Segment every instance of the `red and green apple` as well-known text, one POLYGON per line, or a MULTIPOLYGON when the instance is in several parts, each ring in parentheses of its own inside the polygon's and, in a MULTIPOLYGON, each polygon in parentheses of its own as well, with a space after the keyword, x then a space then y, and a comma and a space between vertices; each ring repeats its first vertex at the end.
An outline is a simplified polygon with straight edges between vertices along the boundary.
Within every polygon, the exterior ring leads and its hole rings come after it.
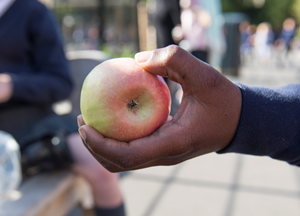
POLYGON ((171 99, 168 87, 162 77, 151 74, 140 67, 133 58, 116 58, 104 62, 95 67, 88 75, 84 81, 81 93, 81 100, 80 105, 83 118, 86 124, 89 125, 101 133, 103 136, 121 141, 129 141, 150 135, 164 123, 165 123, 170 113, 171 99))

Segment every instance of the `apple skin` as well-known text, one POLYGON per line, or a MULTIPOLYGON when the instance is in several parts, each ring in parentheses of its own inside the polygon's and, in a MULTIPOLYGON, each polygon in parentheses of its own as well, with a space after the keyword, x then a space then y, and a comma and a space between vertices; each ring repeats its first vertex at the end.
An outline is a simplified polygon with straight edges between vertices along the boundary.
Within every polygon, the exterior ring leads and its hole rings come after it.
POLYGON ((151 74, 140 67, 133 58, 115 58, 104 62, 95 67, 88 75, 85 80, 82 87, 80 103, 81 111, 85 123, 98 131, 105 137, 127 142, 150 135, 166 121, 170 113, 171 101, 170 93, 168 87, 162 77, 151 74))

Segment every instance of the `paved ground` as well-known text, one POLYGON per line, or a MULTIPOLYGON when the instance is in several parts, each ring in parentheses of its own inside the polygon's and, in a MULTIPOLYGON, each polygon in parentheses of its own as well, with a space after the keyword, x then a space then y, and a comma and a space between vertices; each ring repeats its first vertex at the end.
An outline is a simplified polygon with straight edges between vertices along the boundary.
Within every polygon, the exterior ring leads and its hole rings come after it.
MULTIPOLYGON (((122 179, 121 183, 125 198, 127 207, 128 216, 197 216, 199 215, 208 216, 300 216, 300 169, 282 162, 273 160, 266 157, 256 157, 233 154, 219 155, 213 153, 183 163, 176 166, 166 167, 156 167, 127 173, 122 179)), ((300 74, 295 66, 284 67, 248 65, 241 68, 240 77, 228 77, 231 79, 240 81, 246 84, 274 87, 292 83, 296 83, 300 81, 300 74)))

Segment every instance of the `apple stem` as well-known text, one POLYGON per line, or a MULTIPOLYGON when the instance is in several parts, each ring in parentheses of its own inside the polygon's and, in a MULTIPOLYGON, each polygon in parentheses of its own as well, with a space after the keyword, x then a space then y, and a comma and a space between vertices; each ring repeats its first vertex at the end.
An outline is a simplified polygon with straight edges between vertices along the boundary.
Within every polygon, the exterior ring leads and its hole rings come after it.
POLYGON ((127 105, 128 108, 132 110, 132 109, 137 108, 138 102, 137 100, 131 100, 127 105))

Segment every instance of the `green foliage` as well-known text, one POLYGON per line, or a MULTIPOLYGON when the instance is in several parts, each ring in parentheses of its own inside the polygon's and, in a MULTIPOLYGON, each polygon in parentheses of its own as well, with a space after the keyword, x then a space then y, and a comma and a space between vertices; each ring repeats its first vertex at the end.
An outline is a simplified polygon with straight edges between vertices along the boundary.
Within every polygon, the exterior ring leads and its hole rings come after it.
POLYGON ((300 0, 294 0, 292 4, 291 10, 290 12, 292 15, 296 20, 299 25, 300 23, 300 0))
POLYGON ((245 4, 244 6, 243 0, 221 0, 222 4, 223 11, 226 12, 242 12, 245 7, 245 4))
POLYGON ((294 0, 267 0, 265 6, 262 8, 264 16, 263 17, 266 21, 272 24, 274 28, 280 28, 282 25, 283 21, 287 18, 292 16, 291 12, 291 8, 294 0))
POLYGON ((105 44, 102 45, 100 49, 102 51, 112 58, 126 57, 130 57, 133 58, 135 54, 135 53, 129 45, 113 45, 105 43, 105 44))
POLYGON ((300 22, 300 0, 265 0, 265 3, 262 5, 254 5, 255 0, 222 0, 222 6, 223 12, 241 12, 246 13, 250 17, 251 23, 258 24, 262 22, 269 22, 273 27, 275 29, 281 28, 283 21, 288 17, 295 17, 300 22))

